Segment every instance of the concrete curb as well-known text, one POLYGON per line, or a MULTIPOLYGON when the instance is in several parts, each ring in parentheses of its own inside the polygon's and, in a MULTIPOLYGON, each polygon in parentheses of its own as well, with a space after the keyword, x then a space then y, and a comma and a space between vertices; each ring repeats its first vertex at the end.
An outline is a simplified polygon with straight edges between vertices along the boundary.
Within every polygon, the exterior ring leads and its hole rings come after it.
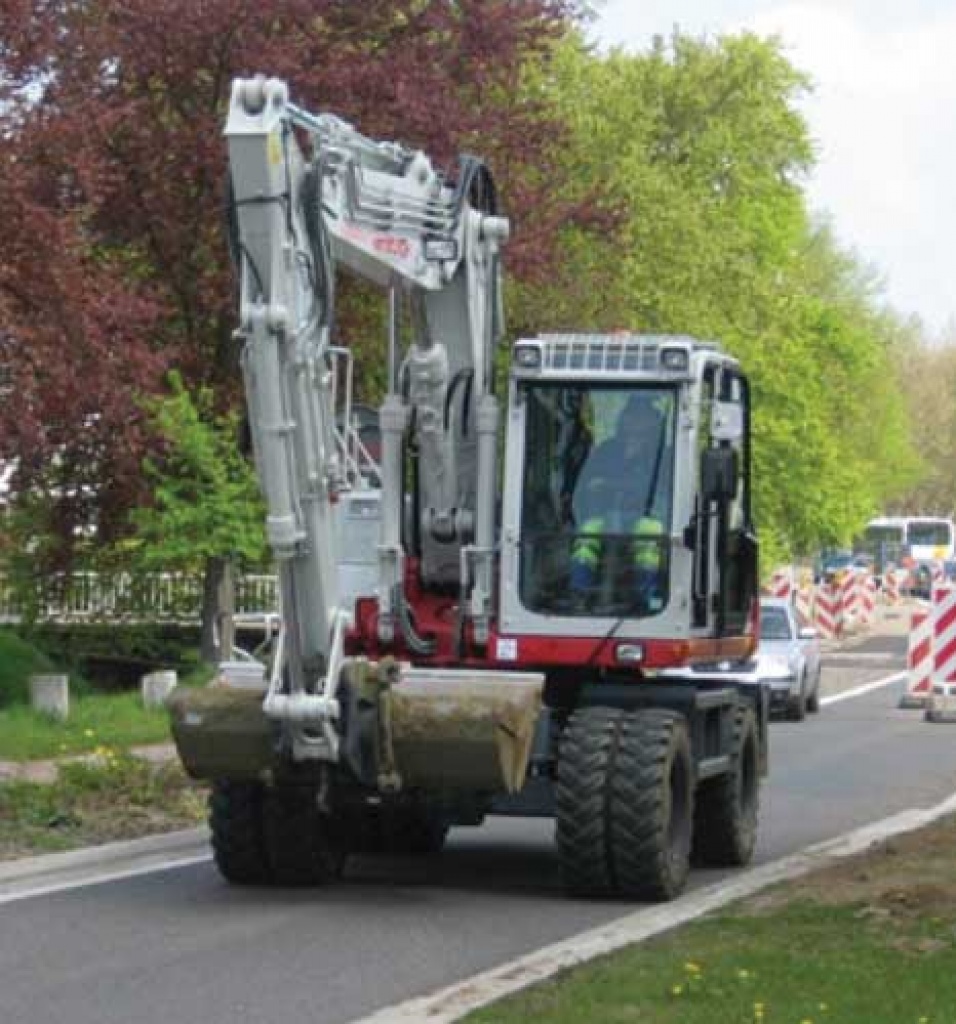
POLYGON ((206 861, 210 859, 208 831, 204 826, 136 839, 120 841, 75 850, 29 857, 0 863, 0 905, 22 899, 77 887, 206 861))
POLYGON ((672 904, 649 907, 547 947, 423 997, 390 1007, 353 1022, 359 1024, 449 1024, 476 1010, 576 966, 674 928, 777 883, 806 874, 833 861, 863 852, 880 841, 921 828, 956 810, 956 792, 934 808, 910 810, 853 831, 691 893, 672 904))

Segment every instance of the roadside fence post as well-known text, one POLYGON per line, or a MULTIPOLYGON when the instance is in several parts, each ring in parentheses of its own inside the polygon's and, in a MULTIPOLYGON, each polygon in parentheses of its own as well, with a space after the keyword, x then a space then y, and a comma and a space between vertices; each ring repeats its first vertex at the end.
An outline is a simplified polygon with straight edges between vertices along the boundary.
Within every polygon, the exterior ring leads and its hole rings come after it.
POLYGON ((53 674, 38 674, 30 676, 29 682, 31 705, 34 710, 60 720, 66 720, 69 714, 69 681, 67 675, 53 674))

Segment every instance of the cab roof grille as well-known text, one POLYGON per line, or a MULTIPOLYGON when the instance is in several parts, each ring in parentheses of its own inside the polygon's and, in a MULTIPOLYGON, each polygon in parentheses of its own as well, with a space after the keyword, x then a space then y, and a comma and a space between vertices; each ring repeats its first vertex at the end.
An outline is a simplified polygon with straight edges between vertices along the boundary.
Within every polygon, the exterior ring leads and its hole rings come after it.
POLYGON ((548 334, 539 337, 543 352, 543 370, 566 371, 579 370, 617 372, 653 372, 659 369, 659 351, 665 345, 692 344, 692 338, 677 336, 614 334, 548 334))

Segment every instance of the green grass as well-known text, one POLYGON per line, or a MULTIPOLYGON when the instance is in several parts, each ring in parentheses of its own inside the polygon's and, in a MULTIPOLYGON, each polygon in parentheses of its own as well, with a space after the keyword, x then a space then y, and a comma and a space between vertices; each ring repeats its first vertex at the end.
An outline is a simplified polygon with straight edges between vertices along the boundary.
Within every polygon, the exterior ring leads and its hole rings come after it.
POLYGON ((470 1024, 515 1024, 532 1021, 559 1024, 638 1022, 649 1024, 949 1024, 956 1019, 956 910, 951 903, 916 916, 866 904, 834 906, 803 900, 766 913, 723 914, 686 927, 667 937, 635 947, 570 972, 554 981, 467 1017, 470 1024))
MULTIPOLYGON (((166 712, 144 709, 138 691, 96 695, 88 681, 70 671, 70 713, 67 721, 62 723, 32 711, 29 706, 29 675, 61 670, 42 650, 7 629, 0 629, 0 760, 46 759, 87 752, 103 745, 124 749, 130 746, 168 741, 169 731, 166 712)), ((194 662, 180 678, 181 686, 202 686, 209 682, 214 672, 213 666, 194 662)))
POLYGON ((0 783, 0 860, 37 853, 67 849, 196 825, 204 819, 206 790, 188 780, 177 762, 157 766, 104 749, 94 764, 75 763, 62 766, 57 785, 17 782, 0 783))
POLYGON ((774 888, 658 938, 592 962, 466 1018, 472 1024, 576 1024, 580 1022, 674 1024, 955 1024, 956 1009, 956 817, 950 817, 774 888))
POLYGON ((170 741, 168 717, 165 711, 144 708, 139 692, 107 695, 83 695, 70 699, 69 718, 62 723, 22 705, 0 709, 0 759, 17 761, 54 758, 90 751, 102 746, 125 749, 131 746, 170 741))

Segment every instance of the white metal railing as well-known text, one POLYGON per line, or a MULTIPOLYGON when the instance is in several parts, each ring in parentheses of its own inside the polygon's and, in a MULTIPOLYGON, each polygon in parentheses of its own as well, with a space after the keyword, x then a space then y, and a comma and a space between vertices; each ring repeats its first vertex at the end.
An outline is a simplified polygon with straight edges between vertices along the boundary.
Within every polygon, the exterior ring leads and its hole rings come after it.
MULTIPOLYGON (((199 574, 157 572, 144 574, 85 572, 47 578, 38 583, 33 593, 25 594, 14 586, 6 575, 0 571, 0 623, 12 624, 27 618, 43 621, 76 623, 110 621, 171 622, 199 622, 202 610, 203 580, 199 574)), ((243 575, 236 580, 235 593, 236 614, 253 615, 273 612, 278 606, 277 579, 271 575, 243 575)))

